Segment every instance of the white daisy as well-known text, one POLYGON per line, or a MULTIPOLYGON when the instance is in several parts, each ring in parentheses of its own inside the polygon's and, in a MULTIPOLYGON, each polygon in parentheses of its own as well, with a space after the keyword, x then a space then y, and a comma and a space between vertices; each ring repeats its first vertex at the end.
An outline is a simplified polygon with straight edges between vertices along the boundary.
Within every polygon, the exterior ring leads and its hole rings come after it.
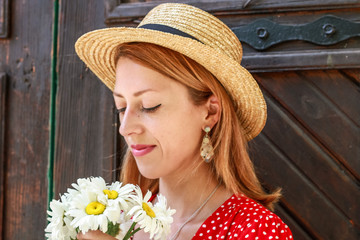
POLYGON ((71 225, 75 228, 79 228, 80 231, 84 233, 90 230, 100 230, 103 232, 107 232, 108 228, 108 221, 116 223, 120 217, 121 210, 118 204, 109 205, 105 202, 99 202, 97 194, 93 192, 82 192, 72 200, 70 208, 67 214, 73 218, 71 225))
POLYGON ((161 229, 157 231, 159 233, 155 234, 155 237, 153 238, 158 239, 166 239, 167 235, 170 233, 171 225, 173 221, 172 215, 175 214, 176 210, 172 209, 171 210, 169 206, 167 209, 167 201, 165 197, 163 195, 159 194, 160 195, 157 195, 158 202, 156 203, 155 204, 153 209, 156 215, 156 217, 160 223, 159 226, 161 229))
POLYGON ((135 186, 131 184, 127 184, 123 186, 121 182, 116 181, 109 186, 104 190, 102 191, 106 194, 109 204, 110 205, 114 204, 118 204, 120 205, 120 209, 126 212, 130 211, 129 210, 134 204, 133 198, 135 190, 135 186))
POLYGON ((72 219, 64 214, 68 209, 66 197, 62 195, 61 200, 52 200, 50 203, 50 211, 47 211, 50 217, 48 219, 49 223, 45 229, 45 237, 49 240, 68 240, 75 239, 77 234, 74 228, 70 224, 72 219))
POLYGON ((134 222, 137 222, 141 229, 150 233, 150 238, 159 239, 166 239, 166 235, 170 232, 170 224, 172 223, 172 219, 171 215, 175 214, 175 210, 167 209, 165 197, 160 196, 159 200, 162 199, 154 206, 149 200, 153 194, 149 191, 147 192, 144 198, 143 197, 140 187, 136 187, 135 192, 136 194, 134 198, 136 205, 130 210, 128 214, 131 215, 134 222))

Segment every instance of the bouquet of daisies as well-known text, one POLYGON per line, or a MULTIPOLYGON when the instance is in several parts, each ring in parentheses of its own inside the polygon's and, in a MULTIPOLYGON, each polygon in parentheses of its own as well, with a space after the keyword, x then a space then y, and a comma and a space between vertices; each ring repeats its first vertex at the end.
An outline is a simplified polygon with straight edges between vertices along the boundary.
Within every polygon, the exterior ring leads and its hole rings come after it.
POLYGON ((99 177, 77 179, 77 183, 72 184, 73 188, 68 190, 59 200, 52 200, 50 204, 49 219, 49 223, 45 230, 45 235, 48 240, 76 240, 77 233, 81 232, 85 233, 90 230, 99 230, 121 240, 127 240, 141 229, 150 234, 150 238, 155 239, 165 239, 170 231, 170 226, 173 220, 172 216, 176 211, 168 208, 165 197, 161 195, 157 195, 158 201, 153 205, 149 200, 152 194, 149 190, 144 197, 141 190, 138 186, 130 184, 123 185, 119 182, 115 182, 110 185, 106 184, 103 178, 99 177))

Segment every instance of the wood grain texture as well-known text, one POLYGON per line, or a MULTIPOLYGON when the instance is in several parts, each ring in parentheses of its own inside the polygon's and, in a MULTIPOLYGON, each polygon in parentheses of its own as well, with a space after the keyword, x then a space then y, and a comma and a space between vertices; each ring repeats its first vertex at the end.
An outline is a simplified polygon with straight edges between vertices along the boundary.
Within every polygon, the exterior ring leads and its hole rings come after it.
POLYGON ((56 110, 56 143, 54 168, 55 195, 62 193, 78 178, 82 177, 99 176, 103 176, 108 181, 113 180, 113 170, 117 160, 114 156, 114 128, 116 127, 113 123, 113 103, 111 91, 107 89, 76 55, 74 45, 78 37, 87 32, 99 28, 104 27, 104 3, 101 1, 90 1, 82 0, 80 1, 65 1, 61 3, 59 26, 58 80, 59 83, 58 88, 56 110))
POLYGON ((6 163, 4 205, 2 235, 3 240, 21 240, 25 239, 36 240, 44 238, 44 229, 46 224, 47 194, 48 139, 49 135, 49 120, 50 71, 52 39, 52 21, 53 5, 52 1, 36 1, 12 1, 12 31, 11 38, 0 40, 0 64, 8 77, 5 143, 6 141, 6 163))
POLYGON ((353 84, 347 84, 349 80, 344 79, 337 71, 331 71, 326 74, 321 71, 308 72, 303 71, 296 73, 284 73, 282 78, 271 81, 261 81, 261 84, 298 119, 299 119, 306 128, 314 134, 317 138, 336 158, 335 159, 345 166, 354 176, 356 179, 360 179, 360 163, 356 158, 360 152, 360 129, 359 124, 355 122, 356 117, 359 113, 360 109, 356 107, 356 103, 360 102, 360 94, 353 84), (342 110, 348 108, 352 109, 345 114, 342 110), (324 85, 323 81, 326 81, 326 89, 319 89, 324 85), (348 95, 345 100, 342 95, 348 95))
POLYGON ((293 222, 288 224, 296 230, 294 239, 306 239, 307 235, 315 239, 357 239, 360 233, 359 229, 360 223, 358 216, 360 196, 358 181, 356 170, 358 159, 358 153, 348 148, 346 158, 335 154, 336 150, 346 148, 346 144, 356 142, 359 136, 357 132, 358 128, 353 119, 357 116, 358 107, 354 106, 360 101, 351 102, 359 97, 359 92, 351 81, 338 71, 304 71, 300 72, 256 74, 255 77, 263 88, 268 106, 268 121, 260 137, 256 138, 253 145, 261 149, 254 154, 257 168, 263 180, 271 186, 282 186, 284 190, 284 198, 281 204, 284 210, 279 212, 280 216, 293 222), (304 99, 311 99, 307 104, 304 99), (298 231, 299 227, 304 231, 298 231))
POLYGON ((4 209, 5 189, 5 176, 6 172, 5 155, 5 135, 6 103, 6 92, 7 82, 6 73, 2 72, 0 72, 0 240, 3 232, 3 221, 4 223, 3 216, 4 209))
MULTIPOLYGON (((354 7, 360 7, 359 1, 355 0, 328 0, 324 1, 312 0, 303 1, 299 0, 286 1, 270 0, 263 1, 245 0, 224 0, 220 1, 216 0, 183 0, 178 2, 189 4, 200 8, 210 12, 216 12, 237 11, 246 14, 273 13, 278 12, 312 10, 333 9, 338 9, 354 7)), ((170 2, 165 0, 161 1, 157 0, 143 1, 130 0, 123 1, 105 0, 106 7, 106 22, 109 24, 117 23, 143 16, 154 7, 161 3, 170 2)))
POLYGON ((10 16, 9 12, 10 8, 9 4, 9 0, 0 0, 0 38, 6 38, 9 36, 10 30, 9 28, 10 24, 10 16))

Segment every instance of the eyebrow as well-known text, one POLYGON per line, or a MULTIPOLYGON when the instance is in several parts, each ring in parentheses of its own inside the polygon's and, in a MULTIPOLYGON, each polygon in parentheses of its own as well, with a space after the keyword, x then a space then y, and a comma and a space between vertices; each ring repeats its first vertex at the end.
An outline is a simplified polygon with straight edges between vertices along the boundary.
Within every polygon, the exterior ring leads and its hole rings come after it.
MULTIPOLYGON (((133 96, 137 97, 145 93, 150 91, 154 91, 156 92, 155 90, 148 88, 150 89, 145 89, 134 93, 133 96)), ((122 95, 119 93, 113 92, 113 94, 114 96, 124 98, 123 95, 122 95)))

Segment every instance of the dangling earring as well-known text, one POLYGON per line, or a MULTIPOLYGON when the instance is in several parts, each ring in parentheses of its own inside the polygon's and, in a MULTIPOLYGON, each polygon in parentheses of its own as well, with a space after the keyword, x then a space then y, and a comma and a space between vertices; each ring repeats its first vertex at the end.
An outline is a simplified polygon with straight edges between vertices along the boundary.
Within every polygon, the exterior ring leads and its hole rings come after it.
POLYGON ((209 133, 211 129, 210 127, 206 126, 204 130, 205 131, 205 135, 204 135, 200 151, 200 154, 203 159, 206 163, 209 163, 211 159, 214 154, 213 148, 212 144, 210 140, 209 133))

